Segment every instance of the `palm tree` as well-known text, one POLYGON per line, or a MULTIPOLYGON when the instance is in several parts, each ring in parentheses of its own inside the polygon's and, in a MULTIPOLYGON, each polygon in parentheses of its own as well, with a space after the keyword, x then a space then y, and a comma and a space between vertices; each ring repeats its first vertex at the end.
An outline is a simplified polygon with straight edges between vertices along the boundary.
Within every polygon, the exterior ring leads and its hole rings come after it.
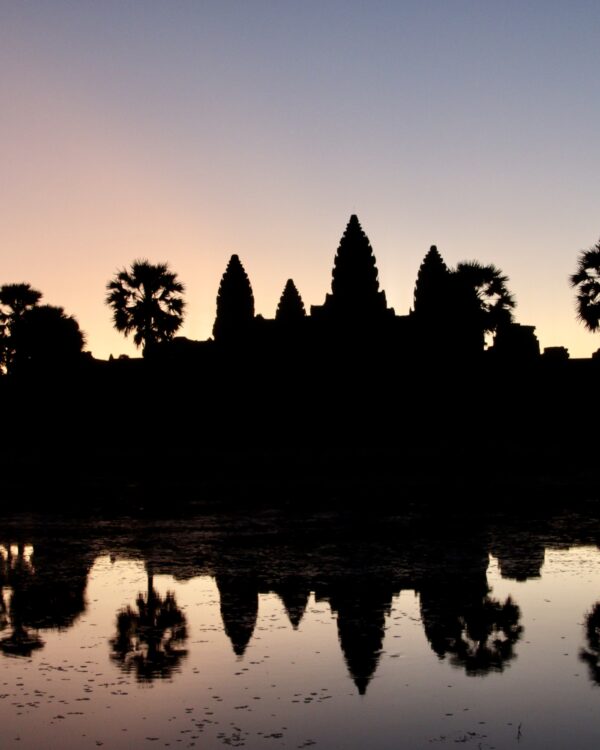
POLYGON ((0 296, 1 314, 3 318, 8 318, 12 321, 15 321, 21 317, 26 310, 36 305, 42 297, 42 293, 32 288, 30 284, 26 283, 17 283, 15 284, 6 284, 0 287, 0 296))
POLYGON ((113 280, 108 283, 106 302, 113 310, 113 320, 115 328, 127 336, 133 332, 133 339, 136 346, 143 346, 144 356, 154 345, 170 340, 183 323, 183 312, 185 305, 182 295, 185 286, 177 280, 176 274, 170 271, 166 263, 152 264, 145 258, 133 262, 130 270, 124 269, 118 272, 113 280))
POLYGON ((22 318, 26 312, 36 306, 42 297, 42 293, 34 289, 27 283, 4 284, 0 289, 0 372, 11 370, 15 353, 13 342, 14 327, 22 318))
POLYGON ((569 279, 571 286, 577 289, 576 301, 578 317, 590 331, 595 332, 600 328, 600 240, 593 248, 581 252, 578 261, 577 270, 569 279))
POLYGON ((494 333, 500 325, 512 322, 512 311, 516 305, 515 299, 507 288, 508 278, 493 264, 483 265, 475 261, 458 263, 453 273, 466 295, 471 295, 474 302, 474 309, 480 314, 480 324, 484 333, 494 333))

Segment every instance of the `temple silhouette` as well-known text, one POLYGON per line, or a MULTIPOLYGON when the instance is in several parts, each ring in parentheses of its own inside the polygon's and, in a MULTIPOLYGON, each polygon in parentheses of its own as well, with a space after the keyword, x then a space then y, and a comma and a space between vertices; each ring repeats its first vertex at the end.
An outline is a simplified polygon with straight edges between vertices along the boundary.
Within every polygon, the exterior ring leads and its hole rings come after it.
MULTIPOLYGON (((258 349, 263 357, 271 351, 293 348, 304 356, 317 355, 329 349, 367 349, 391 347, 406 359, 420 360, 433 357, 470 358, 482 355, 485 349, 485 295, 491 298, 494 293, 489 280, 485 291, 478 289, 471 266, 471 274, 459 273, 460 267, 453 271, 447 266, 436 246, 432 246, 424 257, 416 280, 413 305, 407 315, 399 315, 388 305, 385 293, 380 287, 375 254, 357 216, 352 214, 347 224, 334 257, 330 290, 322 305, 312 305, 308 315, 300 293, 292 279, 287 279, 273 319, 256 314, 251 284, 238 254, 232 255, 220 283, 212 340, 218 347, 258 349), (445 333, 440 337, 441 324, 445 333)), ((496 300, 495 342, 487 354, 503 360, 531 360, 541 355, 534 326, 514 323, 510 309, 515 303, 506 294, 504 299, 496 300)), ((152 351, 153 356, 193 358, 199 344, 179 336, 152 351)))
MULTIPOLYGON (((80 507, 82 484, 103 504, 136 502, 135 493, 143 491, 144 503, 161 506, 171 484, 207 489, 221 498, 293 499, 303 506, 315 499, 374 510, 374 498, 393 505, 395 494, 406 491, 444 506, 449 488, 457 489, 462 503, 475 502, 482 482, 493 496, 512 492, 517 487, 569 485, 576 494, 593 487, 596 438, 592 423, 573 407, 573 393, 594 393, 600 359, 571 360, 563 346, 541 353, 534 326, 513 321, 514 301, 498 268, 466 261, 450 269, 436 245, 428 249, 418 271, 411 308, 403 315, 391 308, 380 283, 374 251, 356 215, 351 215, 334 257, 330 289, 321 305, 306 306, 293 279, 286 279, 273 319, 256 314, 252 285, 238 255, 232 255, 220 282, 212 337, 203 342, 164 335, 153 339, 148 326, 138 333, 146 344, 143 357, 96 360, 87 355, 63 360, 60 367, 39 353, 49 349, 28 343, 19 357, 15 352, 30 330, 15 320, 5 353, 12 370, 0 379, 0 401, 7 440, 0 458, 0 478, 32 507, 54 487, 62 502, 80 507)), ((83 338, 60 310, 51 311, 53 329, 81 348, 83 338)), ((165 267, 140 263, 137 270, 157 285, 164 270, 174 295, 184 288, 165 267)), ((32 314, 38 299, 28 285, 15 285, 29 293, 32 314)), ((181 296, 171 301, 178 315, 184 309, 181 296)), ((111 300, 126 292, 111 282, 111 300)), ((536 494, 527 492, 527 503, 536 502, 536 494)))

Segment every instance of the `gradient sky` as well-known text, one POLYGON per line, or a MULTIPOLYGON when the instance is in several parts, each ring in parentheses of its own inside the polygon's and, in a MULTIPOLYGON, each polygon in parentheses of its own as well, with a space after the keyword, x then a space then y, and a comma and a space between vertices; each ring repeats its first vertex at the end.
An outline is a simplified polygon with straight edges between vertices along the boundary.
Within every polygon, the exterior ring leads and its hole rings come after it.
POLYGON ((578 252, 597 243, 600 231, 600 3, 594 1, 485 1, 246 1, 0 0, 0 143, 2 194, 0 205, 0 283, 27 281, 79 320, 95 356, 135 352, 132 342, 112 329, 111 314, 104 301, 106 283, 116 271, 139 257, 168 262, 186 285, 187 315, 181 334, 198 339, 210 336, 219 281, 231 254, 238 253, 251 279, 258 313, 272 317, 287 277, 293 277, 306 305, 321 304, 329 288, 334 254, 350 213, 357 213, 374 249, 382 288, 398 314, 408 313, 418 268, 429 246, 436 243, 448 265, 471 259, 497 264, 508 276, 517 301, 516 321, 536 326, 541 346, 566 345, 573 356, 589 356, 600 344, 577 320, 568 277, 575 269, 578 252))

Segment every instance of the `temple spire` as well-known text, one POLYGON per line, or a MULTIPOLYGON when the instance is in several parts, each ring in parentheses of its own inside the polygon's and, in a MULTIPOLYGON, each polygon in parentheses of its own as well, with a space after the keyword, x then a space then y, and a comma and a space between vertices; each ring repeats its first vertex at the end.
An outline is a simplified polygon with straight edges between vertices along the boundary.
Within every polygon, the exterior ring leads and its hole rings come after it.
POLYGON ((325 314, 329 314, 338 319, 344 318, 353 320, 368 319, 386 312, 387 308, 385 293, 379 290, 379 283, 375 257, 369 240, 362 228, 356 215, 352 214, 341 239, 335 256, 332 274, 331 293, 326 295, 326 299, 322 309, 325 314))

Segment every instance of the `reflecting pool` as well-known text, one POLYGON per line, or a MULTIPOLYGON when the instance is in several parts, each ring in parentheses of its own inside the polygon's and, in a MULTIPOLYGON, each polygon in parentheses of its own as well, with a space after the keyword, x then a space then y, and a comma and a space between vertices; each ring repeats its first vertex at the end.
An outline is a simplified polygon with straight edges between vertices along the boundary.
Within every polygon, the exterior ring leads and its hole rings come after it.
POLYGON ((455 519, 435 527, 423 519, 388 518, 366 524, 360 517, 325 514, 303 517, 264 512, 252 514, 205 514, 175 519, 98 519, 91 521, 26 517, 5 519, 0 532, 0 717, 4 747, 35 748, 228 747, 265 748, 428 748, 463 744, 475 748, 598 748, 600 741, 600 527, 594 519, 567 516, 523 521, 455 519))

